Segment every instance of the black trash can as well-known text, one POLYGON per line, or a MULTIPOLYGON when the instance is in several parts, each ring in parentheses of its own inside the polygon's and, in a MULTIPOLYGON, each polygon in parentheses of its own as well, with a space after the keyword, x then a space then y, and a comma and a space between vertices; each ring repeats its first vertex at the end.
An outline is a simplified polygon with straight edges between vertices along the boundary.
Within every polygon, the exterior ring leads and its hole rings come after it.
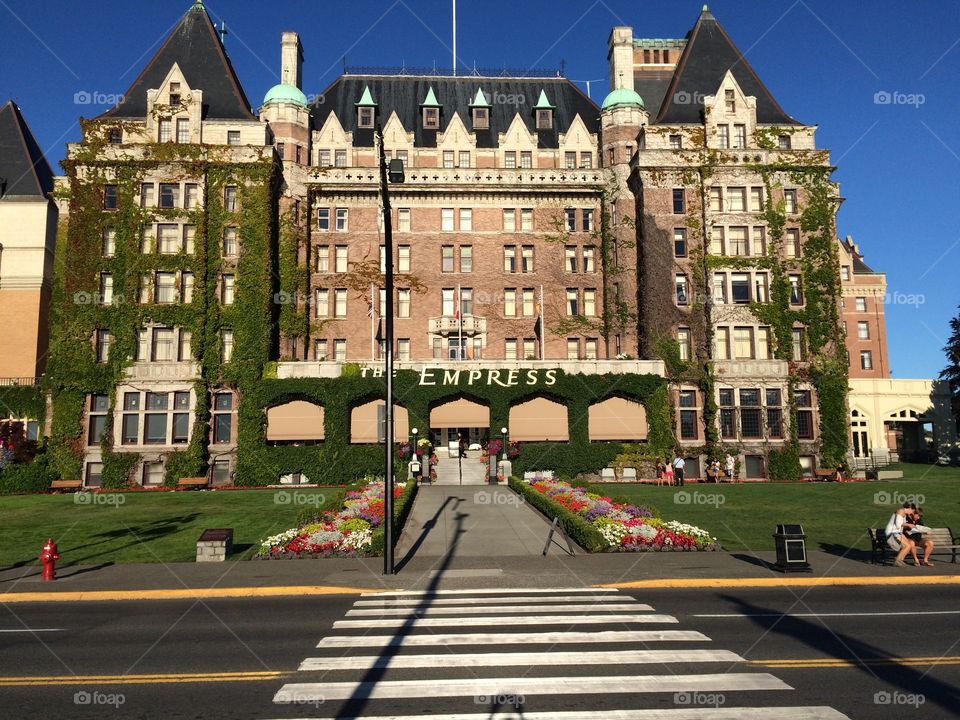
POLYGON ((776 568, 783 572, 810 572, 811 569, 806 557, 805 542, 806 536, 801 525, 797 524, 778 524, 774 537, 776 548, 776 568))

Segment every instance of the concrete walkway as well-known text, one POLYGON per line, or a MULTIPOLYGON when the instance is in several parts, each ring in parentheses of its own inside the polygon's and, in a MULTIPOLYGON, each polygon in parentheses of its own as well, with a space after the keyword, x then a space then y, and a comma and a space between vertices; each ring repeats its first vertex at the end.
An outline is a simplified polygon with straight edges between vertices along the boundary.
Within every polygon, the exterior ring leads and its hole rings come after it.
POLYGON ((438 456, 436 485, 454 485, 458 486, 465 485, 485 485, 487 481, 486 473, 487 467, 480 461, 480 451, 468 451, 466 458, 448 457, 446 449, 440 448, 437 452, 438 456))
MULTIPOLYGON (((539 513, 526 505, 524 499, 506 487, 496 485, 479 487, 421 486, 396 550, 397 562, 405 564, 413 558, 464 557, 498 558, 524 556, 541 556, 550 526, 539 513)), ((562 551, 555 544, 551 549, 552 555, 562 551)))

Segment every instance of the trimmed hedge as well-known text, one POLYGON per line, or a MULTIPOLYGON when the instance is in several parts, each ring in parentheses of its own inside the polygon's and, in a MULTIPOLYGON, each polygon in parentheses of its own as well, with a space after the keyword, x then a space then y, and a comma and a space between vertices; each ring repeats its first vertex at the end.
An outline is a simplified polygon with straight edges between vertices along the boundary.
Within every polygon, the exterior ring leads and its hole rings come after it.
POLYGON ((545 495, 534 490, 530 485, 512 476, 508 481, 509 487, 519 494, 531 505, 552 521, 553 517, 559 517, 571 539, 588 552, 602 552, 609 546, 597 528, 587 521, 551 499, 545 495))
MULTIPOLYGON (((404 490, 394 503, 394 522, 393 526, 394 540, 394 547, 402 532, 403 527, 411 510, 419 488, 419 483, 415 480, 409 480, 404 490)), ((364 555, 377 556, 382 556, 385 548, 385 525, 381 524, 373 533, 371 544, 364 555)))
POLYGON ((57 478, 57 473, 50 468, 45 454, 40 454, 30 463, 10 465, 0 472, 0 494, 22 494, 44 492, 48 490, 51 482, 57 478))

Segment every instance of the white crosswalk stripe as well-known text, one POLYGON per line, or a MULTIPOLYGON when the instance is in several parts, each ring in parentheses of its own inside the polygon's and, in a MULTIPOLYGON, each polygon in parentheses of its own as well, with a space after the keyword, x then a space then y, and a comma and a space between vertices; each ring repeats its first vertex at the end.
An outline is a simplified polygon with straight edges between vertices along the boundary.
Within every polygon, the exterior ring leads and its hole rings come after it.
POLYGON ((365 718, 376 720, 483 720, 520 717, 526 720, 578 720, 590 718, 617 720, 841 720, 846 716, 826 706, 775 706, 792 687, 770 673, 750 671, 741 656, 727 650, 689 646, 710 641, 708 637, 696 631, 651 627, 640 630, 628 626, 677 624, 676 619, 613 589, 560 588, 483 590, 407 591, 363 596, 333 625, 334 633, 318 641, 317 648, 326 654, 305 658, 299 666, 303 681, 286 683, 274 694, 274 703, 299 713, 310 704, 332 719, 365 718), (601 709, 570 711, 561 708, 595 695, 601 709), (642 698, 672 693, 672 707, 656 708, 642 698), (724 701, 711 705, 685 700, 717 693, 724 701), (686 643, 685 647, 648 647, 648 643, 686 643), (396 709, 429 711, 413 715, 396 714, 396 709), (751 698, 744 706, 735 706, 738 694, 751 698))

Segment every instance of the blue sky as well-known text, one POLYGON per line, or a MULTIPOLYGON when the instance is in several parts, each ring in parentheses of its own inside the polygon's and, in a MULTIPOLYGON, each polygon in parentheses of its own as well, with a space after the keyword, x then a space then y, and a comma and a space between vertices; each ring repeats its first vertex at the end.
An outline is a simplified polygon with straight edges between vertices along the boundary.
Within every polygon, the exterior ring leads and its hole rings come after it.
MULTIPOLYGON (((839 214, 838 233, 854 235, 872 268, 888 273, 887 319, 893 377, 931 377, 942 369, 949 321, 960 302, 960 227, 957 212, 960 183, 960 3, 923 0, 909 3, 880 0, 866 4, 820 0, 773 1, 721 0, 709 3, 712 10, 786 111, 801 121, 818 124, 818 146, 831 149, 845 202, 839 214), (876 102, 877 93, 889 93, 890 103, 876 102)), ((11 97, 19 104, 52 165, 63 159, 65 143, 79 139, 78 116, 94 116, 107 107, 75 103, 77 93, 123 94, 168 31, 190 6, 190 0, 137 2, 0 0, 0 32, 5 56, 0 68, 0 103, 11 97)), ((226 49, 253 104, 257 106, 268 88, 279 80, 279 40, 282 30, 298 30, 305 48, 304 91, 319 93, 339 74, 344 55, 349 65, 451 65, 451 0, 352 0, 348 2, 288 0, 211 0, 206 5, 214 19, 227 21, 226 49)), ((602 100, 607 78, 606 41, 612 25, 632 25, 635 37, 683 37, 696 20, 702 3, 660 0, 458 0, 458 54, 462 67, 558 68, 564 60, 567 78, 591 82, 594 100, 602 100)))

